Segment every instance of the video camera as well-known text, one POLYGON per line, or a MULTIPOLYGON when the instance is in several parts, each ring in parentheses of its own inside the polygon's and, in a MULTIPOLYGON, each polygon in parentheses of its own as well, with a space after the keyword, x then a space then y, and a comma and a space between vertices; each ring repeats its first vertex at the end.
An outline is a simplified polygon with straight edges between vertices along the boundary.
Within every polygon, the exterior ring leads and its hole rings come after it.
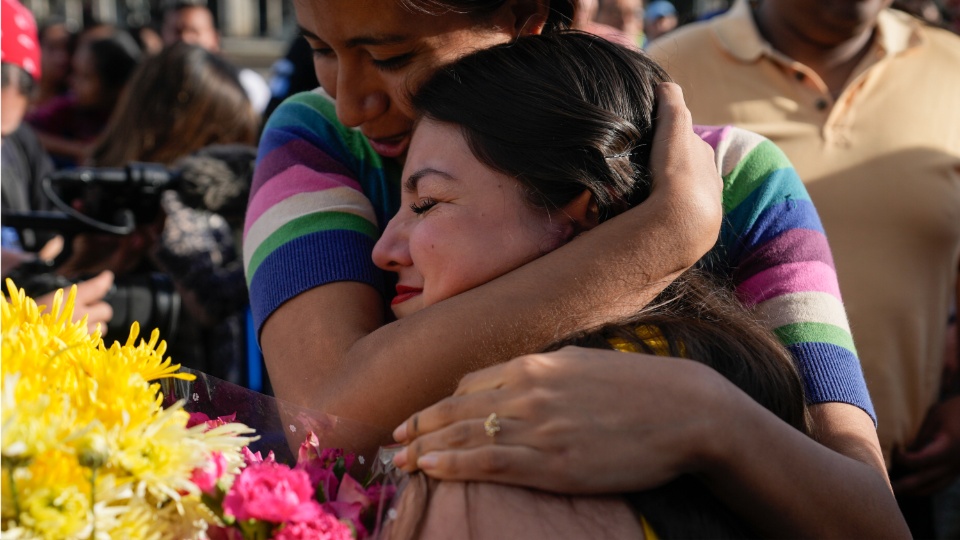
MULTIPOLYGON (((179 160, 170 168, 160 164, 135 162, 121 168, 80 168, 58 171, 42 180, 42 190, 57 212, 2 212, 3 226, 55 233, 64 236, 64 252, 50 263, 36 263, 19 267, 10 276, 33 297, 67 286, 73 283, 57 273, 57 269, 71 257, 72 238, 81 233, 104 233, 116 236, 130 235, 139 225, 154 223, 161 209, 162 193, 167 190, 175 190, 185 207, 213 212, 224 218, 235 231, 241 230, 256 159, 256 148, 248 145, 226 144, 208 146, 179 160)), ((139 321, 143 329, 159 328, 163 335, 173 336, 180 318, 181 300, 170 277, 157 271, 117 277, 114 289, 106 299, 114 309, 114 316, 107 330, 114 336, 125 335, 132 321, 139 321)))
MULTIPOLYGON (((64 250, 54 261, 37 261, 25 263, 12 271, 10 277, 33 298, 60 288, 69 288, 74 282, 56 271, 72 254, 72 240, 79 233, 103 233, 120 236, 132 233, 138 225, 154 222, 161 208, 160 196, 164 190, 178 188, 180 173, 162 165, 147 163, 131 163, 123 168, 80 168, 54 172, 42 180, 42 191, 58 211, 19 212, 3 211, 2 220, 5 227, 12 227, 22 234, 23 230, 55 233, 64 237, 64 250)), ((160 272, 137 272, 118 277, 104 300, 112 306, 114 314, 106 332, 113 337, 124 336, 133 321, 138 321, 146 332, 157 327, 163 335, 175 335, 180 317, 181 300, 170 277, 160 272)))

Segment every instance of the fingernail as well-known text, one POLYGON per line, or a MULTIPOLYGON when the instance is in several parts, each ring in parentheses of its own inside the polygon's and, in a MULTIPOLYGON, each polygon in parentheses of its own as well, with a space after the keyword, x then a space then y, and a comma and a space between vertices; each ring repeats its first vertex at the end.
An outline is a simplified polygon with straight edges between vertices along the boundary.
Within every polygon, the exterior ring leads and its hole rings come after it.
POLYGON ((394 430, 392 435, 395 441, 400 442, 405 442, 407 437, 407 431, 406 422, 405 422, 399 426, 394 430))
POLYGON ((403 448, 393 455, 393 464, 398 468, 403 468, 406 464, 408 459, 408 455, 407 448, 403 448))
POLYGON ((438 458, 437 454, 433 453, 429 453, 417 459, 417 465, 420 469, 425 470, 429 470, 435 468, 438 462, 438 458))

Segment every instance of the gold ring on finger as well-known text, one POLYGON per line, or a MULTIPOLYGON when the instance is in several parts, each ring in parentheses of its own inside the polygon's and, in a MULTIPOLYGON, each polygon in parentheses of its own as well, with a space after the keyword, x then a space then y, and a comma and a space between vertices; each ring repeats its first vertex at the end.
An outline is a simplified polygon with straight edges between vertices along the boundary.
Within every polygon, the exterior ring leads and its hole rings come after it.
POLYGON ((492 438, 499 432, 501 431, 501 427, 500 420, 496 413, 491 413, 486 419, 483 424, 486 435, 492 438))

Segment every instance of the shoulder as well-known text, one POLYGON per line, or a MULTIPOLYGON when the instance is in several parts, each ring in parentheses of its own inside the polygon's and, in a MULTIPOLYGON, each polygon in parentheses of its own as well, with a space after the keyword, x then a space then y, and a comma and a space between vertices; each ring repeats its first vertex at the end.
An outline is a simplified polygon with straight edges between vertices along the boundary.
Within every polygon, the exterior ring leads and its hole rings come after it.
POLYGON ((725 212, 731 212, 743 202, 762 190, 766 198, 772 197, 776 199, 791 198, 808 200, 809 197, 793 166, 781 149, 768 139, 756 133, 732 126, 695 126, 695 130, 701 138, 713 147, 718 168, 724 181, 723 203, 725 212))
POLYGON ((31 111, 26 115, 25 120, 32 124, 46 128, 56 122, 63 121, 64 117, 71 115, 75 109, 75 100, 70 96, 59 96, 52 99, 43 105, 31 111))
POLYGON ((647 46, 646 51, 653 59, 663 63, 676 55, 683 55, 689 51, 701 51, 713 42, 714 34, 712 27, 715 21, 711 20, 687 24, 653 41, 647 46))
POLYGON ((14 144, 22 151, 30 153, 42 153, 42 146, 37 137, 35 131, 31 128, 29 124, 23 123, 11 134, 4 138, 4 146, 8 143, 14 144))
POLYGON ((263 160, 270 160, 278 157, 282 160, 287 160, 291 154, 300 156, 319 151, 354 170, 364 164, 378 168, 382 167, 382 159, 372 148, 359 130, 346 127, 337 119, 335 101, 320 89, 312 91, 296 94, 288 98, 273 112, 265 126, 259 146, 258 166, 263 160))
POLYGON ((954 74, 960 76, 960 37, 952 32, 943 29, 921 24, 920 33, 924 40, 926 46, 934 55, 943 59, 944 61, 951 62, 955 69, 954 74))

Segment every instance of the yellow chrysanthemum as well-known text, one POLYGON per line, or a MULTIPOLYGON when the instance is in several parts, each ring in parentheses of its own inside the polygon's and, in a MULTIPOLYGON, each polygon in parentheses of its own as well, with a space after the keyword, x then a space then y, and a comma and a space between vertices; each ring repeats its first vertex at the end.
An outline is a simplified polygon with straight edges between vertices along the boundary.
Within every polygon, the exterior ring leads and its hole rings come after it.
POLYGON ((203 532, 213 515, 195 507, 200 504, 197 489, 189 479, 193 469, 204 464, 214 451, 222 452, 230 464, 241 463, 240 450, 251 441, 251 428, 234 422, 207 432, 201 426, 186 428, 188 415, 179 404, 164 410, 157 380, 168 377, 193 381, 194 375, 178 372, 180 366, 165 358, 166 346, 155 330, 148 340, 139 339, 139 326, 134 322, 126 342, 105 346, 98 331, 88 335, 85 319, 73 322, 76 287, 65 297, 59 290, 47 314, 8 279, 9 300, 0 296, 0 331, 2 335, 2 402, 3 514, 4 538, 138 538, 189 537, 203 532))
POLYGON ((23 526, 33 531, 41 538, 53 540, 88 538, 93 528, 92 516, 89 504, 91 498, 80 490, 78 486, 65 486, 58 489, 42 488, 28 492, 21 503, 20 521, 23 526))

